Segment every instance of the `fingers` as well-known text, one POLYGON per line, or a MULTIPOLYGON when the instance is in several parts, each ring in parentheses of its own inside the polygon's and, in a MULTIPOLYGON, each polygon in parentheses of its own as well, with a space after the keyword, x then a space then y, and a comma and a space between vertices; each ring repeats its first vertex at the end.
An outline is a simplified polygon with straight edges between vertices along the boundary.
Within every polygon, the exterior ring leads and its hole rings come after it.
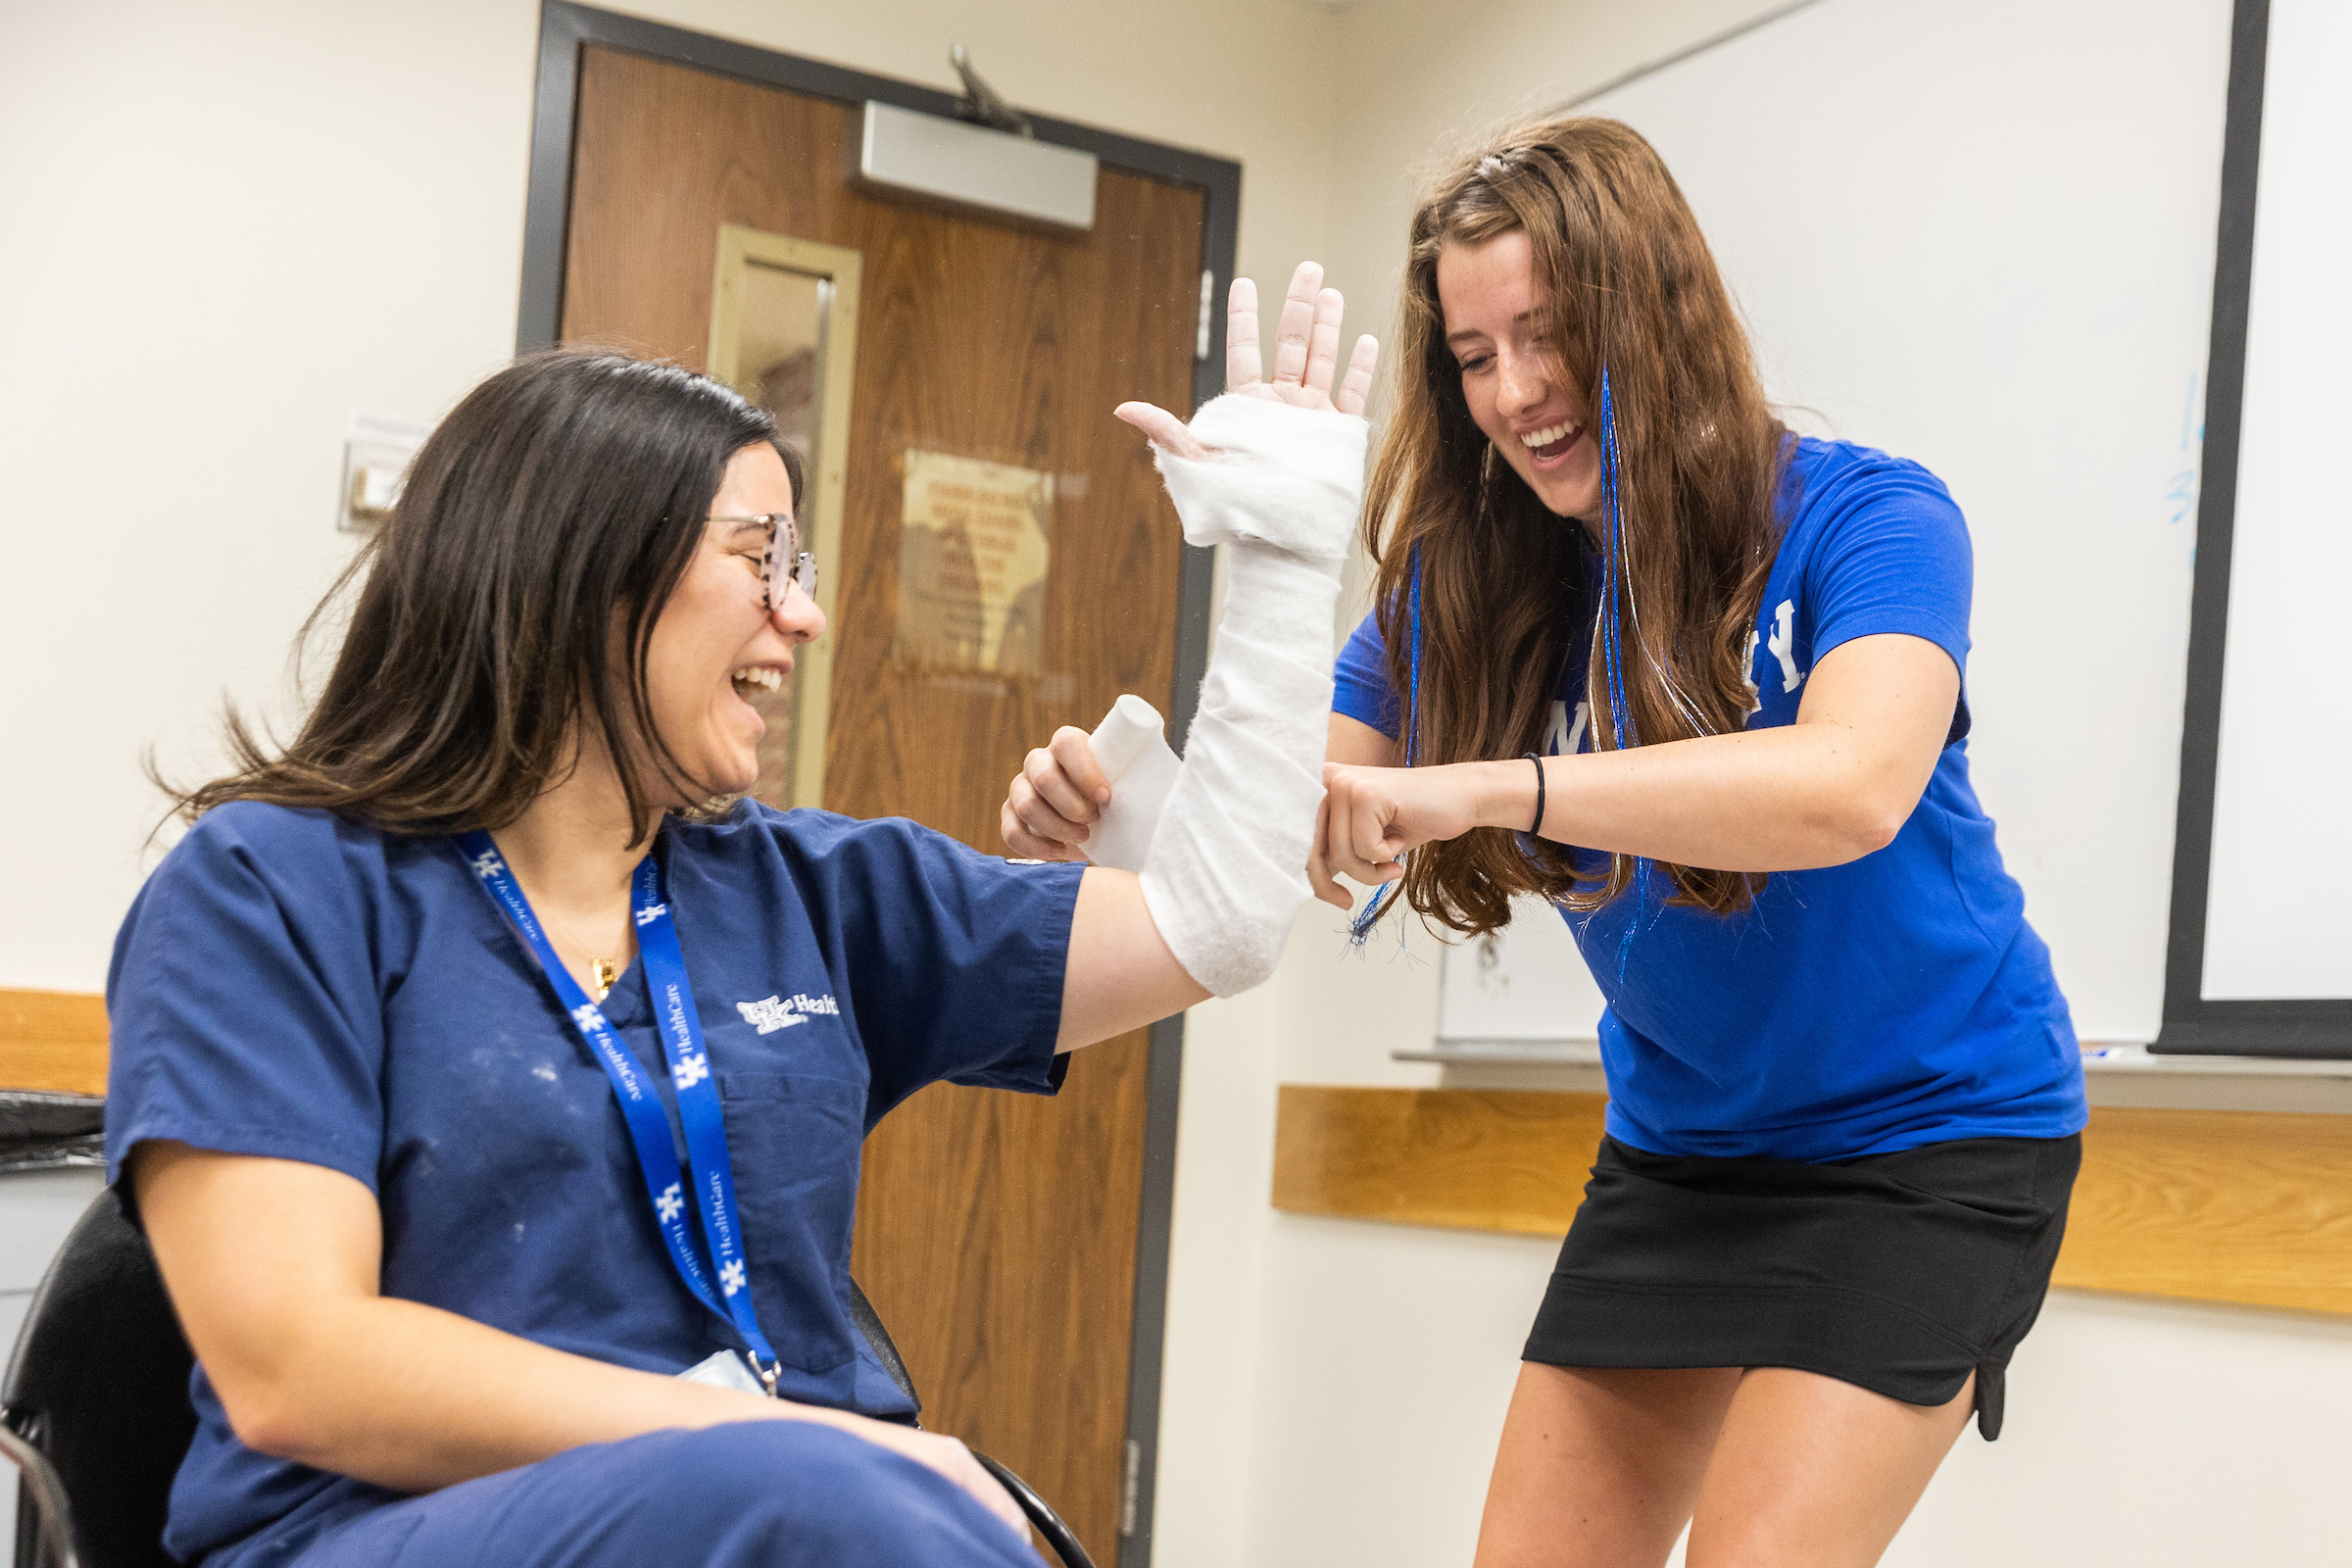
POLYGON ((1278 323, 1271 379, 1275 383, 1303 384, 1322 275, 1322 268, 1314 262, 1302 262, 1294 275, 1278 323))
POLYGON ((1302 386, 1327 401, 1330 397, 1337 362, 1340 324, 1345 306, 1344 297, 1338 289, 1324 288, 1317 295, 1308 345, 1308 352, 1302 386))
POLYGON ((1377 340, 1367 335, 1357 339, 1339 386, 1334 387, 1345 298, 1339 290, 1322 287, 1323 270, 1317 262, 1301 262, 1293 278, 1278 321, 1270 380, 1261 380, 1256 296, 1252 280, 1236 277, 1229 293, 1227 391, 1266 396, 1308 408, 1332 407, 1345 414, 1361 416, 1368 400, 1378 354, 1377 340))
POLYGON ((1211 455, 1210 450, 1194 436, 1184 422, 1168 412, 1149 403, 1127 401, 1113 410, 1116 416, 1140 429, 1156 445, 1180 458, 1199 461, 1211 455))
POLYGON ((1023 773, 1015 784, 1026 787, 1015 791, 1011 799, 1026 808, 1016 812, 1033 831, 1070 843, 1084 842, 1087 824, 1099 819, 1101 804, 1072 784, 1049 750, 1035 749, 1025 756, 1023 773))
MULTIPOLYGON (((1371 390, 1379 347, 1376 339, 1368 334, 1359 337, 1351 354, 1347 370, 1333 401, 1338 413, 1362 416, 1371 390)), ((1334 320, 1335 340, 1337 324, 1334 320)))
POLYGON ((1256 294, 1253 279, 1236 276, 1230 286, 1227 342, 1227 391, 1244 392, 1261 381, 1261 370, 1256 294))
POLYGON ((1403 851, 1403 839, 1387 831, 1387 825, 1377 814, 1359 811, 1353 818, 1346 847, 1357 864, 1371 874, 1356 879, 1386 881, 1402 870, 1397 858, 1403 851))
POLYGON ((1035 749, 1025 756, 1022 773, 1012 781, 1001 811, 1000 826, 1007 846, 1017 855, 1042 859, 1070 860, 1084 858, 1079 847, 1092 836, 1088 825, 1100 819, 1102 806, 1111 799, 1112 789, 1093 754, 1089 732, 1064 725, 1057 730, 1047 748, 1035 749))
POLYGON ((1018 838, 1017 848, 1023 853, 1050 858, 1068 858, 1064 853, 1043 854, 1038 846, 1046 846, 1056 852, 1074 852, 1091 837, 1090 825, 1079 817, 1065 814, 1041 799, 1033 782, 1026 774, 1013 780, 1004 803, 1009 843, 1018 838))
POLYGON ((1109 790, 1086 743, 1086 733, 1065 725, 1054 737, 1055 750, 1036 749, 1025 756, 1022 773, 1012 780, 1000 814, 1000 829, 1008 848, 1017 856, 1054 860, 1083 859, 1079 847, 1091 837, 1088 824, 1099 819, 1101 805, 1109 798, 1109 790), (1077 764, 1077 778, 1063 762, 1066 755, 1077 764))
POLYGON ((1099 807, 1111 799, 1111 786, 1092 752, 1090 732, 1066 724, 1057 729, 1046 749, 1057 768, 1054 778, 1053 805, 1074 819, 1091 821, 1099 818, 1099 807), (1078 816, 1071 807, 1088 810, 1084 817, 1078 816))
POLYGON ((1007 1491, 971 1454, 968 1448, 957 1440, 948 1439, 961 1454, 960 1473, 953 1476, 972 1496, 1020 1535, 1025 1543, 1030 1537, 1030 1527, 1027 1519, 1007 1491))
POLYGON ((1327 795, 1319 808, 1310 856, 1306 869, 1310 886, 1316 898, 1345 911, 1351 910, 1353 902, 1348 891, 1341 886, 1328 867, 1323 851, 1323 844, 1329 821, 1329 799, 1327 795))
POLYGON ((909 1454, 959 1487, 1027 1541, 1029 1537, 1029 1523, 1006 1490, 980 1464, 963 1442, 941 1434, 909 1434, 920 1442, 919 1449, 909 1454))
POLYGON ((1324 857, 1328 874, 1344 875, 1365 886, 1376 886, 1402 876, 1402 866, 1394 860, 1382 861, 1367 860, 1353 853, 1342 835, 1344 830, 1335 830, 1335 837, 1326 843, 1324 857))
MULTIPOLYGON (((1016 812, 1015 802, 1008 798, 1000 809, 1000 830, 1007 849, 1014 858, 1054 861, 1082 861, 1087 858, 1076 842, 1043 836, 1031 829, 1016 812)), ((1082 828, 1065 827, 1062 831, 1085 832, 1082 828)))
POLYGON ((840 1412, 818 1411, 808 1417, 835 1425, 871 1444, 921 1464, 961 1489, 1028 1542, 1031 1536, 1028 1521, 1008 1493, 958 1439, 840 1412))
POLYGON ((1396 804, 1375 782, 1380 769, 1354 769, 1336 764, 1326 764, 1326 829, 1321 839, 1325 868, 1368 886, 1389 881, 1403 873, 1398 858, 1405 841, 1392 829, 1396 804))

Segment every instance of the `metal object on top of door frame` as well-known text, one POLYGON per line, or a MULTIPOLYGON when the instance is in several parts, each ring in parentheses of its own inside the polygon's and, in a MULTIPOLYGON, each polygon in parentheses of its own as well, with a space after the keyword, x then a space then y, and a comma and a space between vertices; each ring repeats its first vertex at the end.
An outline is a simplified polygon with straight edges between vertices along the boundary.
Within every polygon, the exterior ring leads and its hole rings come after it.
POLYGON ((957 42, 951 47, 949 61, 963 81, 965 92, 957 113, 957 118, 992 129, 1033 139, 1035 132, 1030 121, 1011 106, 978 74, 971 62, 969 52, 964 44, 957 42))
MULTIPOLYGON (((848 103, 878 102, 953 118, 961 102, 955 94, 559 0, 542 0, 516 351, 526 352, 556 343, 562 317, 573 137, 581 49, 593 44, 848 103)), ((1183 1019, 1181 1015, 1152 1025, 1141 1205, 1138 1218, 1127 1433, 1137 1449, 1133 1530, 1120 1534, 1118 1568, 1148 1568, 1152 1552, 1183 1019)), ((1200 261, 1212 296, 1234 275, 1242 167, 1237 163, 1039 115, 1029 115, 1036 139, 1092 153, 1104 165, 1202 190, 1204 199, 1200 261)), ((1181 752, 1204 673, 1209 643, 1213 552, 1185 546, 1172 686, 1167 709, 1170 743, 1181 752)), ((1196 407, 1223 391, 1225 313, 1211 309, 1209 349, 1194 361, 1193 396, 1196 407)))
POLYGON ((929 198, 1085 233, 1093 227, 1098 159, 1092 154, 956 119, 938 117, 869 99, 864 105, 858 168, 862 180, 929 198))

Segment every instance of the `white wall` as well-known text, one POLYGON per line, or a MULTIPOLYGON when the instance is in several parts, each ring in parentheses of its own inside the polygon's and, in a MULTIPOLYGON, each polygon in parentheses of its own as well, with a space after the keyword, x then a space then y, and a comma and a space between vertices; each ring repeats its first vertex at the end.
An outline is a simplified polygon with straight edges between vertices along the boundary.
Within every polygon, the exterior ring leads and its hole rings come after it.
POLYGON ((0 808, 19 886, 42 891, 0 909, 0 984, 98 990, 114 929, 146 865, 141 843, 162 806, 137 769, 149 743, 174 771, 202 772, 221 690, 273 699, 292 632, 347 555, 332 526, 344 426, 355 406, 430 417, 501 359, 514 322, 534 15, 527 3, 362 8, 94 3, 0 7, 0 285, 11 364, 0 381, 0 498, 11 561, 0 609, 0 732, 10 736, 0 808))
MULTIPOLYGON (((1336 913, 1315 906, 1300 918, 1283 967, 1267 992, 1196 1010, 1188 1045, 1159 1510, 1162 1568, 1315 1562, 1402 1568, 1467 1561, 1515 1361, 1556 1249, 1545 1242, 1282 1215, 1267 1208, 1275 1087, 1282 1082, 1600 1088, 1592 1071, 1452 1073, 1390 1058, 1432 1042, 1437 1002, 1433 939, 1386 935, 1363 956, 1348 953, 1336 913)), ((2337 1499, 2352 1447, 2339 1416, 2352 1393, 2352 1322, 2059 1291, 2012 1368, 2008 1431, 1996 1446, 1965 1437, 1886 1559, 1909 1568, 1979 1563, 2352 1563, 2337 1499)), ((1338 72, 1350 85, 1339 122, 1325 258, 1333 279, 1389 331, 1412 194, 1437 145, 1557 102, 1773 8, 1767 3, 1421 5, 1404 0, 1359 0, 1343 11, 1338 72)), ((2101 1102, 2352 1110, 2352 1085, 2115 1076, 2092 1084, 2101 1102)))

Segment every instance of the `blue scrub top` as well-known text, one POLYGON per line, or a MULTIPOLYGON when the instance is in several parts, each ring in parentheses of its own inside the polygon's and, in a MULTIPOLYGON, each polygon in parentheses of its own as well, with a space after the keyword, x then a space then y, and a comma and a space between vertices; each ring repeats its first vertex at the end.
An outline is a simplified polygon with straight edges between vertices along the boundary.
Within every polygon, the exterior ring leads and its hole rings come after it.
MULTIPOLYGON (((2023 891, 2005 869, 1967 772, 1965 697, 1920 804, 1889 846, 1841 866, 1776 873, 1750 909, 1729 917, 1665 903, 1673 884, 1654 869, 1646 905, 1629 890, 1591 915, 1562 911, 1606 1001, 1599 1040, 1610 1091, 1609 1135, 1656 1153, 1832 1161, 1977 1136, 2062 1137, 2086 1121, 2079 1048, 2045 945, 2025 919, 2023 891)), ((1812 666, 1841 643, 1873 634, 1905 633, 1941 646, 1965 675, 1973 565, 1965 521, 1943 484, 1922 466, 1859 445, 1806 439, 1794 443, 1781 497, 1783 539, 1758 612, 1749 667, 1758 705, 1748 728, 1793 724, 1812 666)), ((1581 578, 1562 606, 1575 627, 1543 750, 1551 756, 1593 751, 1586 683, 1601 565, 1580 526, 1581 578)), ((1399 712, 1376 617, 1366 616, 1339 659, 1335 710, 1396 737, 1399 712)), ((1607 873, 1607 856, 1578 851, 1578 872, 1596 881, 1607 873)))
MULTIPOLYGON (((348 1174, 374 1192, 383 1215, 382 1290, 566 1351, 668 1375, 738 1344, 735 1332, 692 1298, 667 1257, 612 1089, 536 963, 448 837, 392 834, 328 813, 243 802, 208 812, 149 878, 118 937, 108 992, 113 1043, 107 1132, 110 1181, 144 1139, 307 1162, 348 1174)), ((1053 1094, 1067 1062, 1054 1052, 1070 923, 1082 865, 1007 863, 901 818, 866 822, 743 802, 722 822, 667 822, 656 841, 721 1100, 760 1321, 782 1360, 783 1396, 888 1417, 910 1409, 857 1332, 846 1306, 861 1140, 896 1103, 934 1080, 1053 1094)), ((239 1538, 298 1540, 313 1526, 389 1501, 395 1494, 245 1448, 200 1368, 192 1380, 200 1429, 173 1490, 166 1546, 185 1559, 239 1538)), ((604 1010, 676 1115, 640 962, 618 981, 604 1010)))

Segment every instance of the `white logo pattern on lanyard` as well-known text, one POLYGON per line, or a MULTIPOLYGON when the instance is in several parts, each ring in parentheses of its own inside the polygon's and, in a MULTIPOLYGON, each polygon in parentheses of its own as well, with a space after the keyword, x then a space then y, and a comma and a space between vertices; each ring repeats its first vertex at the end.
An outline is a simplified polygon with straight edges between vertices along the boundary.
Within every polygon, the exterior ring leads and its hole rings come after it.
POLYGON ((669 906, 661 890, 661 866, 649 854, 633 874, 633 908, 649 989, 653 991, 690 1161, 697 1174, 698 1217, 715 1259, 717 1292, 685 1220, 684 1178, 665 1115, 642 1083, 633 1061, 598 1006, 589 1001, 555 952, 528 902, 487 834, 476 830, 460 838, 467 862, 521 937, 615 1090, 665 1246, 684 1283, 704 1305, 735 1326, 771 1396, 780 1365, 760 1325, 750 1292, 723 1123, 669 906))

